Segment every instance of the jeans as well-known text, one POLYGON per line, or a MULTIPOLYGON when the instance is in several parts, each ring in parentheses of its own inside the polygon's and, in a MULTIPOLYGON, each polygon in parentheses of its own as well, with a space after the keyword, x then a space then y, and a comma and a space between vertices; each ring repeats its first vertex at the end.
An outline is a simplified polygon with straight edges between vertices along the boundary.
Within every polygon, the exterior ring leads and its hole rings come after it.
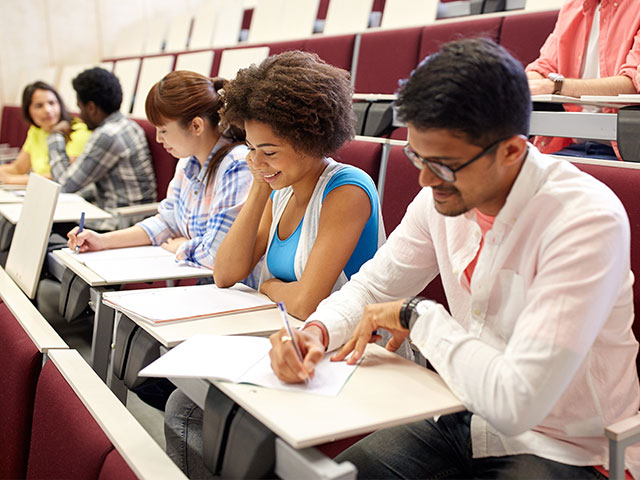
POLYGON ((421 478, 440 479, 444 478, 469 479, 540 479, 544 478, 563 479, 605 479, 605 477, 592 467, 583 467, 564 464, 529 454, 472 459, 470 428, 471 412, 463 412, 456 414, 442 416, 437 421, 431 420, 380 430, 366 437, 336 457, 337 462, 350 461, 358 468, 358 478, 374 479, 379 478, 421 478))
POLYGON ((212 473, 208 470, 202 459, 203 443, 202 433, 203 411, 182 392, 177 388, 169 397, 165 409, 164 425, 166 444, 166 452, 176 465, 191 479, 207 479, 214 478, 212 473))

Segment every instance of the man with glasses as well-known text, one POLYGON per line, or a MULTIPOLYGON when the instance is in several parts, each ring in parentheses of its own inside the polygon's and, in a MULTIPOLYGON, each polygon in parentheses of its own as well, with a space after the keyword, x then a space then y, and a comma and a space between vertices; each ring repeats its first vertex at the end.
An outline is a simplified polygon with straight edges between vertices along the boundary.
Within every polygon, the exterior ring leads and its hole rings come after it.
MULTIPOLYGON (((291 343, 282 331, 272 336, 271 366, 282 381, 299 382, 309 375, 325 352, 341 347, 332 359, 356 362, 381 328, 393 334, 386 348, 394 351, 408 336, 467 408, 465 412, 375 432, 342 453, 337 460, 351 460, 364 478, 601 478, 608 452, 604 426, 636 413, 640 397, 635 361, 638 345, 631 330, 633 314, 629 224, 623 205, 609 189, 568 162, 543 155, 527 141, 531 104, 527 79, 522 67, 502 48, 488 40, 463 40, 444 45, 441 51, 425 59, 401 87, 396 105, 398 117, 409 125, 406 155, 419 170, 421 190, 384 246, 341 289, 322 302, 295 337, 305 359, 298 361, 291 343), (417 296, 437 274, 441 275, 451 313, 435 302, 417 296)), ((628 447, 627 467, 640 479, 640 449, 628 447)), ((397 408, 403 408, 400 394, 397 408)))

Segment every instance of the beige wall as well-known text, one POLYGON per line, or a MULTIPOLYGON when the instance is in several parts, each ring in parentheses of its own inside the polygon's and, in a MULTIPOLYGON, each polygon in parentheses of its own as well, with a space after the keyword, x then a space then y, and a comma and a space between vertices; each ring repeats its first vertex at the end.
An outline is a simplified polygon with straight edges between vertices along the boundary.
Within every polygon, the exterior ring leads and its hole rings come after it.
MULTIPOLYGON (((46 72, 47 67, 78 64, 97 63, 102 59, 111 55, 120 35, 126 27, 155 25, 186 9, 195 9, 200 0, 2 0, 0 12, 0 105, 17 103, 25 83, 44 77, 51 76, 51 68, 46 72)), ((74 104, 76 99, 65 99, 68 104, 74 104)), ((54 82, 58 78, 42 78, 54 82)))

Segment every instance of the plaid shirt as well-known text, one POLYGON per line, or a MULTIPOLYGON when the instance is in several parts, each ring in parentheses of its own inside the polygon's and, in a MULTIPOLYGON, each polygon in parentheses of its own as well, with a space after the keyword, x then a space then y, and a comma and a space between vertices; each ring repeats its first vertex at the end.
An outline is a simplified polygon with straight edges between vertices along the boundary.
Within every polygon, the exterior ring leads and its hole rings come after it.
MULTIPOLYGON (((117 111, 108 116, 89 138, 81 155, 71 165, 65 150, 65 139, 61 133, 50 134, 47 141, 48 145, 52 177, 62 186, 61 192, 77 192, 94 183, 96 189, 91 189, 96 197, 89 200, 112 214, 117 207, 155 202, 156 198, 156 182, 149 149, 144 132, 141 127, 117 111)), ((115 218, 102 222, 93 228, 109 229, 118 226, 115 218)))
POLYGON ((213 149, 203 168, 194 156, 180 160, 176 168, 176 172, 169 186, 166 197, 159 206, 158 214, 137 224, 147 233, 153 245, 159 245, 170 238, 183 237, 190 239, 181 245, 176 254, 176 260, 183 264, 213 268, 215 253, 245 202, 252 182, 252 176, 245 160, 248 150, 245 145, 238 145, 224 156, 209 184, 203 185, 205 173, 212 156, 222 147, 229 144, 229 140, 221 137, 213 149))

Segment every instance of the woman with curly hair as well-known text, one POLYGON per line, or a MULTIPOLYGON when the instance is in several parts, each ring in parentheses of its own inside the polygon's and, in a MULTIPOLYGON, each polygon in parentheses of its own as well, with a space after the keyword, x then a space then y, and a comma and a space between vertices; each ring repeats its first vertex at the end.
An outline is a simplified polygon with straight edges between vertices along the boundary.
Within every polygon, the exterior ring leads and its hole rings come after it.
MULTIPOLYGON (((385 239, 378 197, 373 180, 360 169, 339 163, 328 157, 354 136, 355 117, 352 108, 352 91, 347 72, 324 63, 316 55, 295 51, 270 57, 260 64, 240 71, 235 80, 225 87, 222 117, 231 124, 245 127, 248 150, 247 163, 253 174, 254 180, 246 202, 218 250, 214 270, 214 281, 221 287, 230 286, 248 276, 263 256, 260 290, 274 300, 284 302, 292 315, 305 320, 323 299, 346 282, 375 252, 385 239)), ((165 413, 165 437, 169 456, 192 478, 212 477, 201 459, 202 411, 177 389, 168 400, 165 413)), ((321 338, 327 336, 319 323, 310 323, 304 332, 321 338)))
POLYGON ((334 161, 329 156, 354 136, 354 116, 352 108, 352 92, 347 72, 324 63, 311 53, 288 52, 268 58, 260 65, 241 70, 225 91, 225 104, 222 115, 228 122, 245 128, 249 150, 247 162, 255 178, 246 203, 219 250, 213 278, 219 287, 229 286, 246 277, 264 255, 265 264, 262 270, 260 290, 275 301, 283 301, 292 315, 305 320, 314 310, 320 301, 337 289, 371 257, 384 240, 378 197, 373 181, 360 169, 334 161))

